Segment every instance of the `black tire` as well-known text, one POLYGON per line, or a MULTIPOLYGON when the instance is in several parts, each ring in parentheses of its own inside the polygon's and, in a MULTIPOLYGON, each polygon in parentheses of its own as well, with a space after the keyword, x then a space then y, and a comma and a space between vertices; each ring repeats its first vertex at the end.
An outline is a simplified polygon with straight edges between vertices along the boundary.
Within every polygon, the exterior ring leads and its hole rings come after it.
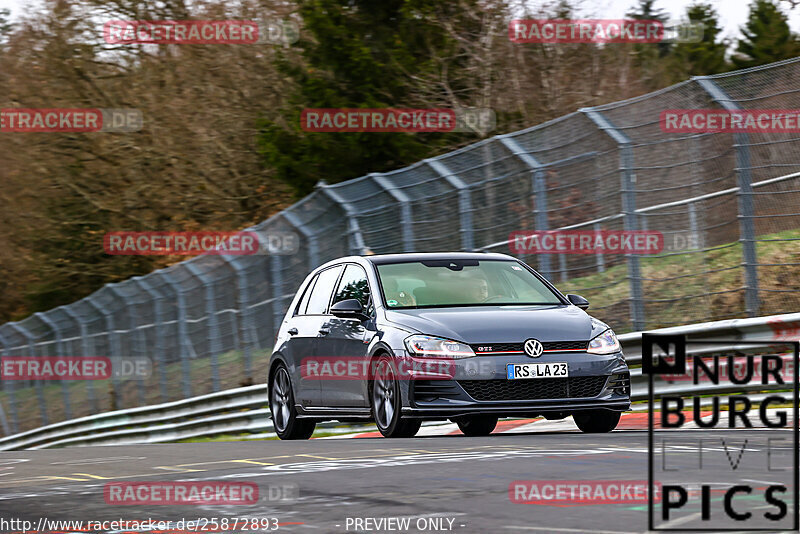
POLYGON ((392 359, 384 355, 379 357, 374 366, 374 375, 370 385, 370 405, 376 425, 383 436, 389 438, 407 438, 415 436, 421 425, 421 420, 404 418, 401 415, 402 402, 399 385, 392 359))
POLYGON ((477 415, 479 416, 466 416, 455 421, 462 433, 466 436, 470 436, 474 437, 479 436, 487 436, 494 430, 498 422, 498 418, 494 416, 477 415))
POLYGON ((312 420, 306 420, 298 418, 295 408, 291 382, 286 366, 280 364, 272 374, 269 385, 269 402, 274 428, 280 440, 302 440, 310 438, 314 431, 316 423, 312 420))
POLYGON ((620 419, 621 413, 608 410, 591 410, 589 411, 577 412, 572 415, 575 423, 580 430, 585 433, 607 433, 615 429, 620 419))

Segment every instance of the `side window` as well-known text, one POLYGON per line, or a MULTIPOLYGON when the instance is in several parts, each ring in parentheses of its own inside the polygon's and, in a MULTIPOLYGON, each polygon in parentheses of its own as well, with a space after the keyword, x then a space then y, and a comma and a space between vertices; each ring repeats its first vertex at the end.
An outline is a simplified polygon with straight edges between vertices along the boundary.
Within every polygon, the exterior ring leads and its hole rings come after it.
POLYGON ((341 266, 336 266, 323 271, 318 275, 317 280, 311 292, 307 308, 305 313, 318 315, 326 312, 336 281, 342 268, 341 266))
POLYGON ((320 275, 316 275, 311 281, 306 288, 305 292, 300 301, 296 309, 295 313, 298 315, 302 315, 306 314, 306 309, 313 289, 320 275))
POLYGON ((365 310, 369 310, 370 298, 370 292, 366 274, 360 266, 350 264, 345 267, 345 270, 334 297, 333 304, 348 299, 357 299, 365 310))

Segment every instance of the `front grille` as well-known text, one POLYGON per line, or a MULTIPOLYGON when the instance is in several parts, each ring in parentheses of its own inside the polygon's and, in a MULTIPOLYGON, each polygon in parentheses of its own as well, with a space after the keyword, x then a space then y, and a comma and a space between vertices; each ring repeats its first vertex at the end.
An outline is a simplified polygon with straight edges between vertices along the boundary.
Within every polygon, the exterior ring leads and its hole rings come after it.
MULTIPOLYGON (((524 343, 477 343, 470 345, 473 350, 476 354, 487 353, 502 353, 515 352, 520 353, 524 352, 524 343)), ((550 342, 542 342, 544 351, 550 351, 585 350, 588 348, 589 341, 552 341, 550 342)))
POLYGON ((588 349, 589 341, 560 341, 556 342, 542 342, 543 347, 545 351, 570 350, 584 350, 588 349))
POLYGON ((569 397, 577 398, 594 397, 600 394, 606 382, 606 376, 589 376, 587 377, 576 377, 568 378, 569 382, 569 397))
POLYGON ((457 381, 470 396, 479 401, 529 400, 576 398, 584 398, 595 397, 600 394, 607 380, 607 376, 584 377, 508 380, 501 379, 491 380, 463 380, 457 381))
POLYGON ((478 353, 485 352, 519 352, 523 351, 523 344, 519 343, 498 343, 492 344, 489 343, 485 344, 474 344, 470 345, 474 352, 478 353))

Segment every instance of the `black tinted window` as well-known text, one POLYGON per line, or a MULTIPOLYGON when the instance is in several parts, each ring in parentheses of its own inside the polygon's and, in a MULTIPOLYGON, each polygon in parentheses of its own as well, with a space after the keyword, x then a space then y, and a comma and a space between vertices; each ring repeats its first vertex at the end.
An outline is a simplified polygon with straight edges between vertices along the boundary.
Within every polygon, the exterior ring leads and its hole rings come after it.
POLYGON ((337 266, 323 271, 318 275, 317 280, 311 292, 306 314, 323 314, 326 312, 336 281, 341 270, 341 266, 337 266))
POLYGON ((333 304, 337 302, 349 299, 357 299, 365 310, 369 309, 370 296, 368 283, 365 271, 358 265, 346 265, 344 273, 334 297, 333 304))

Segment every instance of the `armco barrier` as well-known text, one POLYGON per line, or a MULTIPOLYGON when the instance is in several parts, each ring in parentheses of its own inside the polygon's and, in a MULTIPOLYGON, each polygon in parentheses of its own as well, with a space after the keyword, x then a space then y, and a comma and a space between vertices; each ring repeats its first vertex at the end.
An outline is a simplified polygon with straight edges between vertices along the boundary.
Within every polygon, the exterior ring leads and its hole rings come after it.
MULTIPOLYGON (((267 406, 267 385, 255 385, 212 393, 179 401, 138 408, 122 410, 57 423, 0 439, 0 450, 38 449, 55 447, 93 445, 115 445, 163 442, 227 434, 272 432, 273 428, 267 406)), ((687 349, 688 354, 701 354, 708 350, 734 350, 741 352, 756 350, 777 342, 800 340, 800 313, 711 322, 654 330, 653 333, 684 335, 693 342, 687 349), (701 340, 714 341, 731 341, 730 346, 702 346, 701 340), (738 345, 736 341, 765 341, 764 345, 738 345)), ((631 366, 632 400, 647 399, 647 384, 641 372, 641 331, 619 336, 628 362, 631 366)), ((676 384, 664 390, 676 393, 720 393, 736 391, 758 391, 761 385, 731 387, 730 385, 694 384, 676 384)), ((339 426, 339 423, 325 423, 323 427, 339 426)))

